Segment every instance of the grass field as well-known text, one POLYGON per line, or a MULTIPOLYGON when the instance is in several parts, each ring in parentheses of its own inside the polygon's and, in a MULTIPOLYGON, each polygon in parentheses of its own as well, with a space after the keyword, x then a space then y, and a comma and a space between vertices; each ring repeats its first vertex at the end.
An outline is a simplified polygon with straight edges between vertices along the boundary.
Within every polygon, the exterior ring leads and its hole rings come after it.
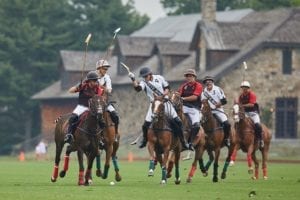
POLYGON ((169 179, 168 184, 164 186, 159 185, 161 174, 160 168, 156 169, 154 177, 147 177, 148 161, 138 161, 130 162, 124 161, 120 162, 122 181, 112 186, 109 184, 114 178, 113 170, 111 167, 108 179, 104 180, 94 176, 94 181, 92 186, 77 186, 77 176, 78 168, 77 161, 72 159, 70 163, 70 170, 64 179, 59 178, 55 184, 50 181, 53 168, 53 161, 30 161, 20 162, 12 158, 0 158, 0 200, 37 200, 78 200, 87 199, 91 200, 95 199, 99 200, 114 199, 145 199, 149 200, 170 199, 185 199, 222 200, 267 199, 278 200, 286 199, 291 200, 300 198, 300 164, 287 164, 269 163, 269 180, 266 181, 262 179, 253 181, 247 173, 247 167, 245 162, 237 162, 235 166, 230 167, 225 180, 221 180, 217 183, 212 183, 211 168, 208 177, 202 177, 198 169, 192 183, 188 184, 185 182, 191 161, 187 161, 181 162, 180 172, 182 181, 180 185, 175 185, 173 178, 169 179), (256 195, 249 197, 250 191, 255 191, 256 195))

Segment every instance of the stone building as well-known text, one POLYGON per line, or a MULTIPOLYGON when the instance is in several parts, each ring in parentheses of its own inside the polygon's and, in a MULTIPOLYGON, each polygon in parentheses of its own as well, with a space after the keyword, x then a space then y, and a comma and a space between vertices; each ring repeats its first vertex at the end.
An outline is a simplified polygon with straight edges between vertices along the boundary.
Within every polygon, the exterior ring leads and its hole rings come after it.
MULTIPOLYGON (((120 131, 125 139, 140 133, 148 104, 147 100, 143 92, 137 93, 133 90, 130 80, 125 69, 121 67, 120 62, 126 63, 137 76, 142 66, 149 66, 154 73, 163 74, 170 83, 171 87, 175 90, 184 81, 183 72, 189 68, 196 68, 199 81, 206 75, 214 76, 218 84, 223 87, 229 101, 226 110, 229 114, 234 99, 238 95, 240 82, 245 79, 251 82, 253 90, 257 93, 262 112, 263 120, 273 131, 276 138, 300 138, 299 112, 298 105, 300 93, 300 8, 284 9, 261 12, 256 12, 250 9, 215 12, 215 6, 214 1, 205 1, 202 7, 210 7, 202 12, 203 16, 197 14, 174 16, 168 16, 148 25, 128 36, 121 35, 117 37, 113 55, 109 60, 112 66, 108 72, 111 76, 113 83, 113 99, 117 102, 116 106, 121 118, 120 131), (243 62, 247 63, 248 69, 244 69, 243 62)), ((76 95, 67 94, 67 88, 80 80, 84 52, 66 51, 61 51, 61 59, 59 67, 61 74, 60 80, 32 97, 40 101, 41 106, 42 134, 49 140, 53 139, 54 120, 60 115, 72 111, 76 103, 76 95)), ((96 61, 105 56, 100 52, 88 52, 86 71, 94 69, 96 61)))

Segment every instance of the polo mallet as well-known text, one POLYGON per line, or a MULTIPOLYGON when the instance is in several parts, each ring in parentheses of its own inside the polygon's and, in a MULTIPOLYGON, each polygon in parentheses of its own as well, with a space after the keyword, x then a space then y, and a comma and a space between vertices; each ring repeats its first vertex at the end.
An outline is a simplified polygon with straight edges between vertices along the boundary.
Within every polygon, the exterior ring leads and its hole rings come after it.
POLYGON ((113 44, 118 33, 119 31, 120 33, 121 27, 118 27, 118 28, 114 30, 114 34, 112 40, 110 42, 109 46, 107 48, 105 56, 103 60, 104 63, 104 60, 107 60, 110 48, 113 44))
POLYGON ((89 42, 91 38, 92 34, 90 33, 89 33, 85 40, 85 45, 86 43, 85 48, 85 50, 82 69, 81 79, 81 83, 82 83, 84 70, 85 70, 86 62, 87 51, 89 42))
POLYGON ((243 74, 243 81, 245 81, 245 74, 248 67, 247 68, 247 64, 245 60, 243 63, 244 67, 243 74))
POLYGON ((131 141, 130 145, 136 145, 139 139, 142 137, 143 133, 140 133, 138 137, 132 142, 131 141))

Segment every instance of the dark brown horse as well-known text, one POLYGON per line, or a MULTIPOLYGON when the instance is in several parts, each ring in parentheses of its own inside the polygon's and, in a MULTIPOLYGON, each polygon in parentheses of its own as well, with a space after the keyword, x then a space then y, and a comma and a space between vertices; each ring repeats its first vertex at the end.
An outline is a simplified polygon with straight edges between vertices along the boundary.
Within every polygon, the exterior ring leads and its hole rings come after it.
POLYGON ((119 173, 119 167, 116 153, 119 147, 120 135, 121 134, 118 134, 118 138, 115 138, 116 136, 115 124, 113 123, 109 112, 107 111, 103 112, 104 121, 106 125, 103 131, 100 135, 100 139, 103 143, 104 144, 102 149, 100 150, 105 150, 106 153, 105 158, 104 172, 102 174, 101 165, 101 158, 99 153, 96 157, 96 166, 97 170, 96 172, 97 176, 101 177, 105 180, 108 176, 110 165, 111 158, 112 160, 115 171, 115 179, 118 183, 122 179, 120 174, 119 173))
MULTIPOLYGON (((203 159, 201 157, 199 161, 200 168, 204 176, 207 176, 207 172, 212 162, 214 162, 213 169, 213 182, 218 182, 218 169, 219 163, 218 165, 221 148, 224 147, 224 134, 223 129, 219 122, 218 121, 213 115, 212 111, 207 100, 203 100, 205 101, 202 101, 202 113, 203 115, 202 120, 202 124, 204 131, 206 134, 206 143, 205 147, 207 151, 209 156, 209 160, 204 167, 203 159)), ((231 144, 229 148, 228 146, 228 151, 226 159, 223 168, 221 176, 222 180, 226 178, 226 174, 229 164, 231 155, 234 150, 235 142, 236 142, 235 137, 235 133, 233 129, 231 129, 230 136, 231 144)))
MULTIPOLYGON (((189 183, 191 182, 197 167, 197 163, 202 157, 205 150, 205 136, 203 128, 201 126, 197 136, 191 135, 191 125, 189 121, 187 116, 183 113, 183 102, 181 97, 179 93, 177 92, 171 92, 170 99, 178 115, 181 119, 183 123, 184 130, 184 134, 186 139, 190 138, 190 140, 192 144, 195 148, 195 154, 193 163, 188 175, 187 182, 189 183)), ((168 172, 170 171, 169 169, 168 172)))
POLYGON ((174 137, 170 127, 169 120, 169 116, 165 113, 165 106, 173 106, 170 104, 165 105, 163 99, 159 97, 155 97, 155 100, 152 102, 153 122, 147 133, 148 143, 148 147, 151 158, 156 158, 160 164, 162 172, 161 184, 167 184, 167 174, 168 162, 171 150, 173 150, 174 155, 175 171, 175 183, 180 184, 179 164, 181 147, 178 137, 174 137))
POLYGON ((246 117, 244 108, 238 104, 233 105, 233 116, 235 123, 235 127, 236 131, 237 143, 235 147, 235 151, 240 149, 244 152, 247 153, 248 171, 249 174, 252 174, 252 179, 259 179, 259 162, 255 154, 258 149, 262 152, 262 163, 263 177, 265 180, 268 179, 267 172, 267 165, 268 155, 272 134, 264 124, 262 124, 262 132, 264 143, 264 148, 259 148, 258 142, 256 136, 255 138, 255 133, 254 124, 250 118, 246 117), (253 160, 255 165, 255 172, 253 176, 253 168, 252 164, 253 160))
MULTIPOLYGON (((63 178, 68 170, 69 164, 69 157, 71 152, 77 151, 79 167, 78 185, 88 185, 92 182, 91 172, 93 161, 97 154, 99 154, 98 149, 98 141, 99 135, 97 134, 98 120, 102 117, 103 113, 103 98, 96 95, 89 100, 89 110, 81 115, 78 126, 74 133, 75 140, 69 145, 67 147, 64 159, 64 165, 63 170, 59 173, 60 177, 63 178), (83 154, 85 154, 87 158, 87 168, 84 176, 83 154)), ((52 182, 55 182, 58 176, 58 172, 61 153, 63 149, 64 145, 64 138, 68 125, 68 121, 70 114, 62 116, 57 120, 55 130, 56 156, 55 154, 55 164, 53 172, 51 179, 52 182)))

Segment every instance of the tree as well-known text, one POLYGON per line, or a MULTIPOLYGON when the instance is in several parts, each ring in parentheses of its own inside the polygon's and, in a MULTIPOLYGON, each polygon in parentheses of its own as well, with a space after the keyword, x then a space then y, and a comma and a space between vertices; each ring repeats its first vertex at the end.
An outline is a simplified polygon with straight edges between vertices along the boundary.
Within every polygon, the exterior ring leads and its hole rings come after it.
POLYGON ((126 6, 122 6, 121 0, 104 0, 100 1, 96 0, 54 0, 50 1, 32 0, 1 0, 0 3, 0 113, 0 153, 6 153, 11 149, 12 145, 24 140, 27 132, 32 136, 39 134, 39 115, 38 102, 32 101, 31 96, 59 78, 57 66, 59 58, 59 51, 63 49, 74 50, 83 50, 84 40, 87 34, 91 31, 94 35, 92 48, 98 50, 105 49, 111 38, 112 30, 120 26, 123 28, 123 33, 129 33, 143 26, 150 19, 146 16, 139 16, 129 2, 126 6), (37 123, 31 124, 32 121, 37 123))
MULTIPOLYGON (((300 6, 300 0, 217 0, 217 10, 220 11, 227 9, 232 9, 251 8, 255 10, 267 10, 282 7, 289 7, 300 6)), ((187 14, 190 13, 199 13, 201 9, 201 0, 161 0, 160 2, 162 3, 168 14, 169 15, 187 14)))

